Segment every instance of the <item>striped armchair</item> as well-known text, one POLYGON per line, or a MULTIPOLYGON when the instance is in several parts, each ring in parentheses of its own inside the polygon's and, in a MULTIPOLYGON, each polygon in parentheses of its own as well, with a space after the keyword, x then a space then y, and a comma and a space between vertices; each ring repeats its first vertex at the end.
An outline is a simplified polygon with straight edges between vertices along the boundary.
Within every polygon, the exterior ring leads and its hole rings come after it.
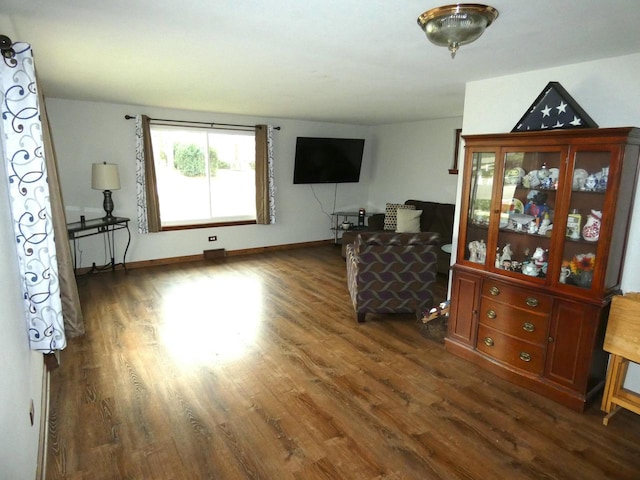
POLYGON ((430 232, 414 233, 372 232, 365 232, 358 234, 354 243, 347 246, 346 252, 347 276, 348 287, 358 322, 363 322, 367 313, 391 313, 414 312, 419 319, 423 310, 434 304, 433 289, 435 285, 437 269, 437 254, 439 234, 430 232))

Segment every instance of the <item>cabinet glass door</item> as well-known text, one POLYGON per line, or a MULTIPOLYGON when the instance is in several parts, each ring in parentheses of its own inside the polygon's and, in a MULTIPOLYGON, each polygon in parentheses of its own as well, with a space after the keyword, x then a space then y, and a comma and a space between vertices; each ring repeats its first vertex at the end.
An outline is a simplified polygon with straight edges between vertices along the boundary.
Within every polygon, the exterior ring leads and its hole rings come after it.
POLYGON ((466 238, 464 244, 466 246, 464 259, 474 263, 486 264, 489 225, 496 158, 495 152, 473 152, 471 161, 470 188, 469 205, 467 215, 467 223, 466 238))
POLYGON ((556 149, 555 151, 508 151, 504 156, 502 188, 497 246, 495 254, 495 268, 518 275, 543 279, 547 276, 549 263, 551 239, 556 205, 560 198, 557 194, 560 175, 562 152, 556 149))
POLYGON ((600 230, 605 203, 611 151, 576 151, 571 178, 572 183, 567 220, 567 225, 564 238, 561 270, 559 276, 559 282, 585 289, 591 289, 594 273, 598 260, 596 256, 600 235, 600 230))

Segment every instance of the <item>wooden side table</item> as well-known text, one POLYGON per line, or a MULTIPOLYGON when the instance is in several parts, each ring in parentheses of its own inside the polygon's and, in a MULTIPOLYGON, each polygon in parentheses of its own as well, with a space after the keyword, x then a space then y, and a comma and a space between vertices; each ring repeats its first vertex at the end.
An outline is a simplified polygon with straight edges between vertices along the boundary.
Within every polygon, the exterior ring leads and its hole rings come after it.
POLYGON ((602 410, 607 413, 603 420, 603 425, 608 425, 609 421, 622 407, 640 415, 640 394, 628 390, 623 387, 628 369, 629 362, 640 363, 640 293, 629 293, 625 295, 613 297, 603 349, 612 354, 610 360, 607 372, 605 388, 601 406, 602 410))

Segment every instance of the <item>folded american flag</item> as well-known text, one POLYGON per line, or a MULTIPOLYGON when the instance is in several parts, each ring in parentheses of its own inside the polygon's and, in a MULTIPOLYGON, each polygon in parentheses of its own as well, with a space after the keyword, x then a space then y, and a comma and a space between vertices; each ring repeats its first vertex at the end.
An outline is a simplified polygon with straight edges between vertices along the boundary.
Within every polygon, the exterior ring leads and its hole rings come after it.
POLYGON ((525 131, 534 131, 552 129, 591 128, 599 127, 558 82, 549 82, 528 110, 512 130, 512 132, 525 131))

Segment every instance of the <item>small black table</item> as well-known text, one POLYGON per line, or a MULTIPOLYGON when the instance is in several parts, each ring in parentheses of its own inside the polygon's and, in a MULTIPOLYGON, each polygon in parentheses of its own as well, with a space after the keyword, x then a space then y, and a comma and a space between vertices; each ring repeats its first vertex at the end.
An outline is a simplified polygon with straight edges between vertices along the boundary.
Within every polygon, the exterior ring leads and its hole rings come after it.
POLYGON ((114 272, 116 266, 115 259, 116 255, 115 250, 115 231, 125 229, 128 235, 127 242, 122 259, 122 265, 126 273, 126 257, 131 239, 131 235, 128 224, 130 220, 128 217, 107 217, 76 222, 67 224, 67 229, 69 238, 73 243, 74 272, 77 268, 77 241, 78 239, 95 235, 105 235, 111 261, 110 263, 102 267, 98 267, 93 263, 91 271, 102 270, 109 268, 114 272))

